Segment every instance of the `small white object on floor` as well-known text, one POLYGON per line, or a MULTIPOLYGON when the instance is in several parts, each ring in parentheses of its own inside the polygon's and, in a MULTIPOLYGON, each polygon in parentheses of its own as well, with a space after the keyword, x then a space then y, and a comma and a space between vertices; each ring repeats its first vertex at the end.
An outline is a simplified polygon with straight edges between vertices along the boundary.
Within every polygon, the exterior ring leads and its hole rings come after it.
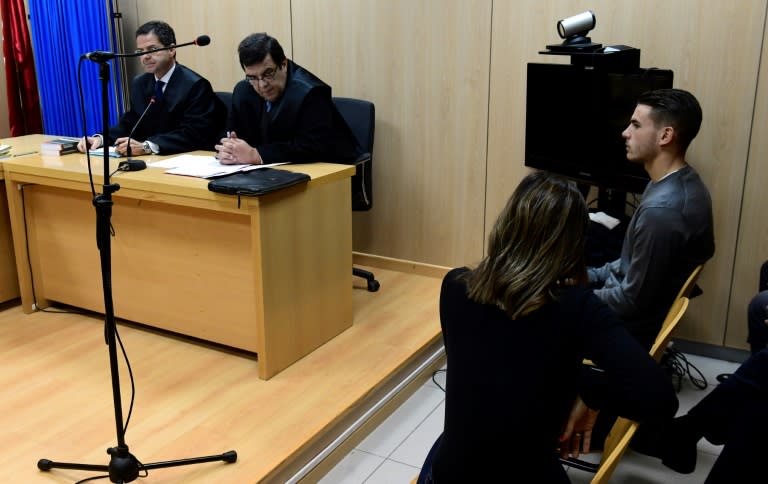
POLYGON ((615 228, 620 222, 620 220, 613 217, 601 211, 601 212, 592 213, 591 211, 589 214, 590 220, 600 224, 608 228, 609 230, 615 228))

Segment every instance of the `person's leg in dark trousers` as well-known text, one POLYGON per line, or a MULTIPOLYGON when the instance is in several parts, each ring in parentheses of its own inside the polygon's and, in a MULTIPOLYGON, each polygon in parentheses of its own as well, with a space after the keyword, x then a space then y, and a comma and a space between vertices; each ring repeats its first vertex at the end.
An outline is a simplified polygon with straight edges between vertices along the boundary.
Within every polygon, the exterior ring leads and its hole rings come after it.
POLYGON ((733 478, 761 463, 768 453, 768 421, 765 417, 765 410, 768 406, 768 349, 763 349, 752 356, 738 368, 732 376, 720 384, 689 411, 686 415, 676 418, 667 426, 657 442, 658 448, 650 452, 642 452, 662 458, 663 463, 679 472, 688 473, 694 471, 696 460, 696 444, 702 436, 715 445, 724 445, 719 458, 712 470, 712 476, 708 483, 735 482, 733 478))
MULTIPOLYGON (((764 290, 755 295, 749 303, 747 312, 748 320, 748 336, 747 341, 750 345, 750 350, 753 355, 768 346, 768 323, 765 322, 768 320, 768 290, 764 290)), ((732 375, 728 373, 717 375, 716 379, 720 382, 722 382, 732 375)), ((767 263, 764 267, 768 267, 767 263)))
POLYGON ((764 418, 765 412, 768 407, 768 398, 753 398, 745 402, 739 414, 734 417, 720 454, 707 477, 705 484, 729 484, 739 482, 759 482, 766 478, 765 458, 768 445, 765 440, 768 433, 768 419, 764 418))
POLYGON ((748 341, 753 355, 762 349, 768 347, 768 324, 765 323, 768 318, 768 291, 762 291, 755 296, 750 302, 748 308, 748 341))

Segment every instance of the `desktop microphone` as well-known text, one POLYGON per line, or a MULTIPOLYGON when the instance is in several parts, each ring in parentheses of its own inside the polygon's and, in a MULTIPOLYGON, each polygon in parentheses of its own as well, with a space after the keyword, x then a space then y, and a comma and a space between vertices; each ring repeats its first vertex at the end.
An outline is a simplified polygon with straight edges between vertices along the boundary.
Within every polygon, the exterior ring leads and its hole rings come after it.
POLYGON ((181 44, 147 50, 142 52, 120 53, 116 53, 104 51, 94 51, 87 53, 81 55, 81 59, 87 59, 99 63, 107 61, 117 57, 122 58, 139 57, 143 55, 192 45, 203 46, 209 45, 211 40, 208 35, 200 35, 195 40, 181 44))
POLYGON ((139 171, 145 169, 147 165, 145 161, 141 160, 126 160, 128 161, 123 161, 119 163, 117 170, 120 171, 128 171, 126 172, 135 171, 139 171))
POLYGON ((146 163, 141 160, 135 160, 131 159, 132 154, 131 145, 131 140, 137 128, 149 110, 151 106, 155 104, 157 100, 155 96, 152 96, 149 101, 147 106, 135 124, 127 139, 127 144, 126 153, 127 159, 119 164, 118 169, 122 171, 137 171, 146 168, 146 163), (125 169, 120 167, 129 167, 130 165, 134 169, 125 169), (139 165, 143 165, 139 169, 139 165))

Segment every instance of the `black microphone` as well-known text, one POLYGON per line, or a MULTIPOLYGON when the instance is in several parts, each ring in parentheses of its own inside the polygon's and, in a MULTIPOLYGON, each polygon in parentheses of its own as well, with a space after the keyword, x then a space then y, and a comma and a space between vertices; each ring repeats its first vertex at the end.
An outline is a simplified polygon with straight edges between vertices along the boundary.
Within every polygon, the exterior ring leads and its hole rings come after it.
POLYGON ((145 169, 147 165, 145 161, 141 160, 128 160, 119 163, 117 170, 120 171, 139 171, 145 169))
POLYGON ((209 45, 211 40, 208 35, 200 35, 193 41, 181 44, 164 47, 161 47, 140 52, 124 53, 116 53, 104 51, 93 51, 81 55, 81 59, 87 59, 98 63, 102 63, 117 57, 118 58, 123 58, 138 57, 146 54, 173 49, 191 45, 204 46, 209 45))
POLYGON ((197 45, 202 47, 203 46, 209 45, 211 40, 209 36, 207 35, 202 35, 197 37, 193 43, 197 45))
POLYGON ((157 100, 155 96, 152 96, 149 101, 147 106, 135 124, 127 139, 127 144, 126 153, 127 159, 119 164, 118 169, 119 171, 124 166, 134 166, 134 169, 122 169, 122 171, 135 171, 146 168, 146 163, 141 160, 132 160, 131 140, 138 126, 149 110, 151 106, 155 104, 157 100), (144 164, 141 168, 135 168, 136 166, 144 164))
POLYGON ((114 53, 105 51, 94 51, 81 55, 81 59, 85 58, 86 59, 99 63, 105 62, 115 57, 119 57, 122 55, 114 53))

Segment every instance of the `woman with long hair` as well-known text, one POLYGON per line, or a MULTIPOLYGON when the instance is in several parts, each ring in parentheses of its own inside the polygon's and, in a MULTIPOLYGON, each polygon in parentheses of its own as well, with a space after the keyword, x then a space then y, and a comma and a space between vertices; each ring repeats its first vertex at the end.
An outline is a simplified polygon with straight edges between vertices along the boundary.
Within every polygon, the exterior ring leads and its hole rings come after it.
POLYGON ((587 288, 584 255, 585 237, 589 221, 585 201, 573 182, 545 172, 534 172, 523 179, 500 214, 490 234, 487 255, 475 268, 457 268, 444 277, 440 299, 440 317, 447 357, 447 381, 444 431, 430 452, 419 478, 419 483, 480 482, 512 482, 522 471, 513 468, 515 461, 532 470, 535 482, 568 483, 567 474, 558 460, 557 448, 574 455, 587 450, 592 413, 584 413, 586 408, 606 408, 637 421, 672 417, 677 409, 677 399, 670 381, 650 355, 627 333, 610 309, 587 288), (591 358, 603 372, 600 385, 582 385, 582 359, 591 358))

